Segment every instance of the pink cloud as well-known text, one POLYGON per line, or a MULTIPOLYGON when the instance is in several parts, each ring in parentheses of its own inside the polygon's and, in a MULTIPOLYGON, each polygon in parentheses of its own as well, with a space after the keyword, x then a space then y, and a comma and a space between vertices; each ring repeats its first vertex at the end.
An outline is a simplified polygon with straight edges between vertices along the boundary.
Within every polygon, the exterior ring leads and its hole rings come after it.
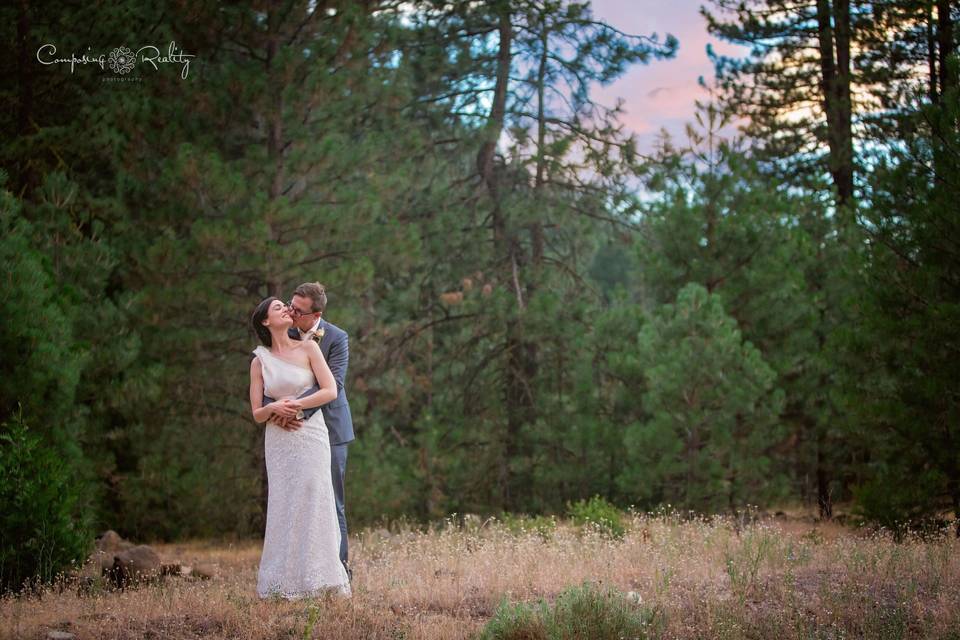
POLYGON ((694 101, 707 99, 707 92, 697 84, 701 75, 709 84, 713 77, 713 67, 706 54, 706 46, 709 42, 719 54, 742 55, 743 49, 717 40, 707 33, 705 19, 698 13, 703 0, 673 0, 667 3, 648 0, 593 0, 592 7, 594 16, 622 31, 638 35, 649 35, 655 32, 662 38, 669 32, 679 39, 679 48, 674 59, 654 60, 646 65, 636 65, 611 85, 594 88, 594 96, 602 104, 613 105, 618 98, 624 99, 624 113, 622 120, 627 129, 637 134, 642 148, 647 150, 661 128, 665 128, 673 135, 683 138, 684 123, 692 121, 695 108, 694 101))

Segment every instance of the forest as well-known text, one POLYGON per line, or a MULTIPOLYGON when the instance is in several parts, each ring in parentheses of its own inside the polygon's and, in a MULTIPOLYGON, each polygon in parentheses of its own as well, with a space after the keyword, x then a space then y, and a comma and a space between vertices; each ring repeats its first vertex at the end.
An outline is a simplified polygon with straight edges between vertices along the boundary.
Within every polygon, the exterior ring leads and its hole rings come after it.
POLYGON ((629 34, 594 17, 590 3, 565 0, 331 0, 88 4, 21 0, 0 7, 5 55, 0 57, 0 257, 4 266, 0 302, 0 525, 5 586, 24 578, 7 560, 32 549, 50 555, 48 569, 85 554, 93 535, 107 529, 147 542, 261 535, 266 495, 262 426, 252 420, 247 393, 252 348, 251 311, 267 295, 287 300, 299 283, 321 281, 330 295, 326 318, 350 334, 348 382, 355 429, 347 477, 350 526, 437 521, 454 514, 564 514, 571 503, 595 497, 640 513, 666 506, 700 514, 731 514, 792 504, 814 505, 822 520, 842 516, 897 531, 960 527, 960 7, 954 0, 707 0, 700 11, 711 36, 745 47, 743 58, 710 53, 714 67, 684 137, 663 135, 647 150, 623 127, 621 105, 598 102, 596 92, 635 65, 664 65, 685 43, 668 33, 629 34), (112 71, 119 59, 84 59, 120 46, 157 48, 153 63, 138 57, 131 71, 112 71))

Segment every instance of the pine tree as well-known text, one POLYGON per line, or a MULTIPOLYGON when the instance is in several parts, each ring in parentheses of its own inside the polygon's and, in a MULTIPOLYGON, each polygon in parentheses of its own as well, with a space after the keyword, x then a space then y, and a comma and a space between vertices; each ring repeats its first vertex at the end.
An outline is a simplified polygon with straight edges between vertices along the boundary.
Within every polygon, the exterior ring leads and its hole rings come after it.
POLYGON ((582 3, 502 2, 485 5, 453 3, 413 14, 414 30, 398 61, 415 69, 416 115, 434 124, 437 139, 451 142, 436 148, 460 173, 439 176, 438 183, 452 187, 445 199, 432 196, 425 215, 417 219, 421 229, 420 262, 402 280, 421 287, 398 307, 410 318, 380 340, 397 372, 384 379, 391 391, 381 395, 381 381, 374 381, 381 404, 387 395, 398 398, 392 429, 403 446, 417 448, 418 478, 425 495, 421 513, 443 513, 443 504, 457 510, 561 508, 566 497, 582 497, 583 484, 540 471, 569 463, 582 453, 565 445, 575 428, 586 439, 596 436, 595 424, 571 425, 572 408, 579 400, 580 361, 590 362, 593 337, 587 320, 598 302, 585 275, 605 226, 621 222, 608 208, 628 200, 626 181, 632 171, 633 142, 619 131, 617 112, 590 101, 590 84, 616 78, 628 64, 670 54, 674 45, 621 35, 593 18, 582 3), (410 381, 415 391, 398 394, 402 381, 410 381), (449 85, 433 86, 430 78, 452 78, 449 85), (597 179, 585 182, 583 171, 592 171, 597 179))
POLYGON ((735 510, 749 503, 760 504, 782 495, 782 485, 772 479, 770 451, 783 434, 777 419, 782 406, 782 392, 774 388, 776 375, 753 345, 743 340, 734 320, 724 313, 719 297, 692 283, 680 290, 675 304, 664 305, 642 329, 637 339, 638 356, 643 365, 643 400, 649 419, 627 426, 624 443, 630 456, 620 478, 623 488, 637 496, 642 504, 651 506, 663 502, 700 511, 735 510))
MULTIPOLYGON (((960 194, 960 137, 955 123, 960 115, 960 92, 954 87, 947 89, 940 104, 920 104, 913 119, 918 125, 901 131, 906 147, 880 162, 872 176, 874 198, 865 214, 869 243, 862 293, 857 300, 861 308, 858 329, 847 333, 850 404, 861 420, 861 437, 871 445, 870 472, 858 495, 861 509, 867 517, 893 527, 921 524, 952 509, 956 523, 960 523, 960 449, 957 445, 958 405, 958 345, 956 328, 960 322, 960 218, 956 204, 960 194)), ((959 64, 956 57, 947 62, 954 74, 959 64)))
POLYGON ((728 41, 750 47, 750 54, 742 59, 714 55, 718 84, 726 105, 731 111, 747 119, 745 130, 779 174, 794 183, 818 190, 821 175, 829 173, 838 208, 853 204, 855 184, 854 124, 861 107, 853 99, 860 81, 856 75, 851 52, 857 45, 862 10, 849 0, 758 0, 752 1, 714 0, 715 14, 702 7, 710 32, 728 41), (820 149, 827 149, 825 158, 820 149))
POLYGON ((494 95, 476 165, 486 191, 494 253, 491 261, 500 281, 506 285, 515 302, 505 308, 503 399, 507 412, 498 474, 504 508, 516 507, 516 492, 526 484, 531 455, 529 432, 536 420, 537 392, 540 362, 551 358, 543 353, 534 329, 538 323, 547 334, 562 331, 563 324, 542 322, 535 316, 538 309, 549 318, 565 296, 551 294, 579 283, 582 267, 576 264, 580 234, 589 237, 596 218, 608 218, 608 208, 623 204, 625 179, 635 158, 635 141, 622 135, 617 119, 619 109, 605 109, 589 98, 590 83, 607 83, 621 74, 627 65, 674 55, 676 40, 629 36, 593 19, 586 3, 524 1, 495 3, 493 14, 498 22, 494 95), (512 137, 501 162, 497 162, 497 144, 505 131, 512 137))
POLYGON ((223 10, 211 6, 181 19, 178 29, 198 45, 190 82, 158 84, 131 115, 125 152, 130 160, 125 176, 130 189, 124 194, 144 231, 135 238, 139 252, 127 285, 144 290, 138 312, 145 322, 147 359, 166 363, 162 400, 136 446, 141 473, 129 483, 127 502, 137 527, 179 536, 185 532, 167 526, 186 526, 198 532, 223 529, 260 530, 266 494, 261 425, 251 423, 244 393, 253 338, 247 322, 255 302, 269 294, 286 298, 299 282, 319 280, 329 287, 328 319, 349 329, 358 325, 378 265, 404 261, 413 231, 402 224, 411 211, 406 195, 421 185, 411 167, 422 149, 418 129, 405 127, 398 107, 412 99, 393 62, 392 43, 400 14, 350 2, 337 7, 301 2, 262 10, 246 3, 223 10), (185 510, 170 523, 159 503, 172 500, 185 510), (162 131, 149 126, 158 119, 177 123, 162 131), (211 490, 197 497, 194 487, 206 483, 211 490), (176 89, 176 102, 162 99, 176 89))
POLYGON ((651 196, 636 245, 642 292, 653 304, 670 303, 684 285, 693 281, 719 297, 746 339, 759 349, 767 363, 777 372, 777 384, 786 394, 781 420, 788 433, 776 452, 780 469, 792 478, 793 494, 805 499, 834 491, 831 479, 821 472, 822 490, 809 479, 816 477, 818 467, 834 468, 845 454, 831 419, 835 413, 827 402, 822 377, 830 368, 818 339, 825 302, 807 285, 813 272, 827 267, 818 261, 817 236, 809 232, 824 215, 814 198, 776 188, 742 148, 742 140, 724 140, 720 133, 730 120, 712 104, 702 105, 696 116, 696 125, 688 127, 689 145, 668 144, 658 161, 650 164, 648 186, 651 196))
POLYGON ((879 106, 878 118, 872 119, 878 130, 871 137, 882 145, 884 136, 897 136, 900 118, 911 114, 910 104, 917 93, 925 93, 930 103, 939 103, 944 93, 956 80, 949 76, 947 60, 956 50, 959 37, 954 26, 960 16, 960 7, 949 0, 890 0, 871 4, 870 20, 862 24, 864 50, 858 62, 866 82, 876 88, 872 91, 879 106))

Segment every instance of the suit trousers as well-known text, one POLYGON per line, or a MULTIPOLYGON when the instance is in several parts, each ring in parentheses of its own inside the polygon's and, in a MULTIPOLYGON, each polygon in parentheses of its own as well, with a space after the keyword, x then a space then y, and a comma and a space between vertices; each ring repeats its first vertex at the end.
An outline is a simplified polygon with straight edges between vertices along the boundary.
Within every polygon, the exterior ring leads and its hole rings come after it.
POLYGON ((341 535, 341 539, 339 552, 341 561, 346 564, 348 560, 348 533, 345 514, 344 493, 344 481, 347 459, 347 450, 349 443, 330 445, 331 453, 331 472, 337 513, 341 535))

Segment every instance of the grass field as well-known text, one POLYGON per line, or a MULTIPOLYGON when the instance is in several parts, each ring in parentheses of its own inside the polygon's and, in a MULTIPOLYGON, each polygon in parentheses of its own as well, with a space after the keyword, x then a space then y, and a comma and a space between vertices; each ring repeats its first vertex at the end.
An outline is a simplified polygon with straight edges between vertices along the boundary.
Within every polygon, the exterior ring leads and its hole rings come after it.
POLYGON ((794 518, 767 519, 745 524, 729 519, 688 519, 668 514, 627 516, 625 534, 619 539, 590 528, 546 519, 491 521, 469 518, 460 525, 446 523, 423 532, 409 527, 364 530, 352 538, 353 598, 290 602, 257 600, 254 593, 259 542, 224 543, 198 542, 156 546, 164 561, 213 567, 213 578, 202 580, 168 576, 157 582, 121 592, 97 588, 83 592, 69 583, 34 597, 0 599, 0 638, 44 638, 51 629, 70 632, 78 638, 469 638, 480 632, 502 603, 553 601, 564 589, 587 582, 624 593, 623 600, 644 613, 645 638, 913 638, 960 639, 960 542, 948 535, 934 540, 909 539, 897 544, 889 535, 865 532, 794 518))

